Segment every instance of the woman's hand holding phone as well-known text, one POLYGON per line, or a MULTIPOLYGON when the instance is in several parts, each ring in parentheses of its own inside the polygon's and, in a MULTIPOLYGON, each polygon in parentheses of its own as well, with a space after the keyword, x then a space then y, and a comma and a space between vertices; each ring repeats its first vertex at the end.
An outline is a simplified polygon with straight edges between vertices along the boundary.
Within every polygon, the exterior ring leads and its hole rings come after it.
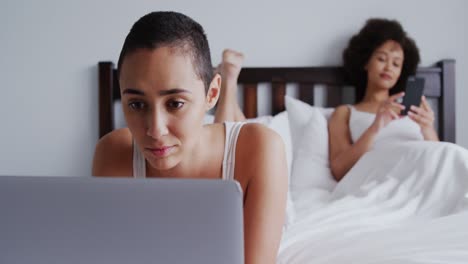
POLYGON ((412 105, 408 112, 408 116, 421 127, 421 131, 423 135, 425 140, 433 140, 437 141, 439 140, 436 132, 434 126, 435 115, 427 101, 425 96, 422 96, 421 100, 421 104, 419 107, 412 105))
POLYGON ((400 118, 400 112, 406 108, 402 105, 396 101, 400 99, 404 96, 404 92, 400 92, 391 96, 380 105, 373 123, 372 126, 376 131, 379 131, 386 126, 392 121, 400 118))

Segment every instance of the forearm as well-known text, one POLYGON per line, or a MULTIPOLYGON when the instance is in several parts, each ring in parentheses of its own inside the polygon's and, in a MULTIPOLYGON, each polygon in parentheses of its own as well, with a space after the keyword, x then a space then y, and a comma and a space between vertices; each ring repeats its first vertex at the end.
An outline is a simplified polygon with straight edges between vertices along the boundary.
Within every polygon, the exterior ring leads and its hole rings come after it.
POLYGON ((339 182, 346 174, 357 162, 372 146, 375 140, 378 130, 373 126, 369 127, 357 141, 347 149, 340 153, 335 159, 331 161, 331 167, 332 173, 334 177, 339 182))

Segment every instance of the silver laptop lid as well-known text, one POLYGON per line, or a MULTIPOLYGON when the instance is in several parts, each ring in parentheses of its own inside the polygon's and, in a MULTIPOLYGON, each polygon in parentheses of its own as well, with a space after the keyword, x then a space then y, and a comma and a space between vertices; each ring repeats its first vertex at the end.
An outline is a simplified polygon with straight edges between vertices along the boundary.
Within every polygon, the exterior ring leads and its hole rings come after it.
POLYGON ((236 264, 244 262, 242 192, 237 182, 217 180, 134 179, 127 178, 55 177, 17 177, 1 176, 0 181, 0 263, 6 264, 15 263, 114 263, 213 263, 236 264))

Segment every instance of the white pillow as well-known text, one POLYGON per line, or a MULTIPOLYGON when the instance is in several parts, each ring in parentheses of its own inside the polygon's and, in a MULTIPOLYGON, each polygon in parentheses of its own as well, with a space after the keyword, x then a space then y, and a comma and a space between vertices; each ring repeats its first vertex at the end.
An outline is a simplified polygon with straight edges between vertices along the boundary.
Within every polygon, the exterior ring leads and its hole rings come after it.
POLYGON ((334 110, 333 108, 327 108, 315 107, 286 95, 285 103, 288 114, 293 151, 293 157, 290 186, 293 202, 300 196, 301 192, 307 191, 313 188, 318 188, 330 191, 335 187, 336 183, 331 173, 329 164, 328 147, 328 133, 327 120, 331 115, 334 110))
POLYGON ((277 132, 281 137, 282 138, 285 145, 286 156, 288 169, 288 177, 289 177, 291 173, 292 157, 293 156, 292 149, 293 149, 292 144, 288 115, 287 111, 282 111, 284 112, 279 113, 273 117, 268 126, 270 128, 277 132))
POLYGON ((214 115, 209 114, 205 114, 203 122, 205 124, 210 124, 214 123, 214 115))
MULTIPOLYGON (((265 116, 261 116, 256 118, 247 119, 246 122, 249 123, 260 123, 266 125, 267 127, 272 120, 274 116, 268 115, 265 116)), ((215 116, 211 114, 206 114, 204 117, 204 124, 210 124, 214 123, 215 116)))
POLYGON ((286 217, 285 224, 284 228, 286 229, 295 221, 296 215, 295 206, 292 199, 291 194, 290 183, 292 163, 292 155, 293 157, 292 148, 292 144, 289 125, 288 115, 286 111, 283 111, 273 117, 268 126, 279 134, 283 140, 285 147, 286 156, 288 169, 288 190, 287 194, 286 217))

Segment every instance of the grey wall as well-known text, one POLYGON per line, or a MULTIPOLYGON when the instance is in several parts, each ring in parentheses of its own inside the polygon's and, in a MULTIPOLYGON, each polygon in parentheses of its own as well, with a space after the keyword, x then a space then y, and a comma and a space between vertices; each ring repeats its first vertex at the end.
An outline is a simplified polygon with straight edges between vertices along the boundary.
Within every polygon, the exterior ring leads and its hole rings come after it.
POLYGON ((283 1, 276 3, 269 1, 179 1, 171 0, 149 1, 117 1, 113 0, 91 1, 33 1, 9 0, 0 2, 0 61, 1 91, 0 174, 29 175, 90 175, 92 156, 98 136, 97 101, 97 62, 101 60, 116 60, 125 36, 133 22, 142 15, 153 10, 173 10, 186 13, 204 26, 211 44, 214 64, 219 63, 222 48, 229 47, 241 50, 247 55, 246 66, 295 66, 336 65, 340 63, 341 52, 350 36, 360 28, 368 17, 385 17, 398 19, 416 40, 422 53, 422 65, 429 65, 443 58, 456 58, 457 112, 457 142, 468 148, 468 122, 461 114, 468 111, 468 104, 464 103, 468 98, 468 37, 466 28, 468 24, 468 2, 463 0, 393 1, 362 0, 358 1, 283 1))

